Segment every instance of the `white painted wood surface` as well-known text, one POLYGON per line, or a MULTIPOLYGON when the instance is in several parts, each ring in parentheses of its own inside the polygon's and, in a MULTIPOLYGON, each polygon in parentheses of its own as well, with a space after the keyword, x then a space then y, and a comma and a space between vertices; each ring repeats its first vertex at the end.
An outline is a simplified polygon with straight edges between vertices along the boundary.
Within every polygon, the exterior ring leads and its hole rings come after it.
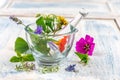
MULTIPOLYGON (((60 65, 60 69, 58 73, 44 74, 38 73, 34 71, 35 72, 30 72, 29 74, 24 72, 20 73, 15 71, 14 68, 15 65, 9 62, 10 57, 14 55, 15 55, 14 48, 14 42, 17 36, 21 36, 24 37, 24 31, 22 27, 23 26, 18 26, 13 23, 6 18, 8 17, 2 17, 1 20, 8 22, 10 23, 7 25, 6 26, 3 22, 2 25, 4 26, 3 29, 0 29, 1 34, 0 36, 4 36, 2 37, 0 37, 0 40, 4 41, 0 44, 4 44, 4 46, 1 46, 0 51, 0 74, 1 80, 3 79, 8 80, 29 80, 31 77, 31 80, 36 80, 39 78, 44 79, 42 80, 47 80, 51 79, 52 80, 56 80, 55 76, 58 77, 58 80, 99 80, 119 80, 120 78, 120 64, 119 66, 120 58, 120 51, 119 47, 120 43, 120 35, 119 37, 120 32, 114 20, 107 20, 85 19, 80 22, 77 27, 79 31, 80 32, 77 32, 74 44, 72 49, 67 59, 60 65), (91 57, 90 56, 90 61, 88 65, 86 66, 81 65, 83 64, 79 64, 79 60, 77 56, 74 54, 75 48, 75 42, 80 38, 86 36, 84 35, 88 34, 94 37, 95 39, 96 46, 95 47, 94 55, 91 57), (78 73, 70 72, 66 72, 64 69, 70 64, 76 64, 76 69, 80 70, 79 71, 78 73), (34 74, 35 77, 29 76, 33 74, 34 74), (20 77, 24 75, 26 77, 22 78, 24 77, 20 77), (7 37, 9 39, 6 41, 7 37), (7 28, 4 28, 5 27, 7 28), (16 32, 13 32, 14 31, 16 32)), ((30 18, 22 18, 25 22, 29 23, 29 21, 28 20, 32 21, 32 19, 30 20, 30 18)))
MULTIPOLYGON (((120 80, 120 14, 119 5, 115 5, 119 3, 119 0, 99 0, 101 1, 95 0, 80 0, 81 2, 78 6, 72 6, 76 8, 75 9, 71 8, 64 8, 64 9, 59 6, 55 5, 58 7, 56 8, 53 7, 49 8, 48 7, 50 7, 46 5, 49 4, 44 2, 47 0, 41 0, 46 6, 46 7, 40 8, 32 6, 29 6, 33 8, 26 8, 24 6, 20 6, 23 8, 18 8, 20 4, 24 2, 18 3, 21 1, 15 0, 9 0, 9 4, 8 2, 0 11, 0 80, 57 80, 107 80, 120 80), (91 15, 91 13, 84 19, 79 23, 77 27, 79 31, 76 35, 75 41, 72 49, 66 61, 65 61, 60 65, 60 69, 59 72, 55 73, 45 74, 38 73, 35 71, 27 73, 25 72, 17 72, 14 70, 15 64, 9 62, 10 57, 14 55, 15 55, 14 49, 14 45, 15 39, 19 36, 25 37, 24 36, 24 30, 22 26, 18 26, 13 22, 9 20, 8 16, 13 14, 16 15, 23 20, 26 24, 30 23, 34 21, 33 15, 35 15, 37 11, 38 12, 47 13, 54 13, 66 16, 67 17, 72 18, 78 11, 81 7, 80 8, 81 5, 80 4, 81 4, 90 11, 93 13, 91 15), (94 53, 92 57, 90 57, 90 61, 88 65, 86 66, 81 65, 83 64, 79 64, 79 60, 77 56, 74 54, 75 48, 75 42, 80 38, 86 36, 84 35, 89 34, 95 38, 95 42, 96 44, 94 53), (71 64, 76 64, 76 69, 80 70, 79 71, 78 73, 71 72, 67 72, 63 69, 71 64), (87 4, 88 4, 93 7, 87 7, 87 4), (98 4, 99 4, 98 7, 94 7, 98 4), (15 6, 19 4, 18 7, 15 6)), ((33 0, 31 1, 38 2, 39 2, 39 0, 33 0)), ((79 0, 71 0, 69 1, 73 1, 77 2, 79 0)), ((51 0, 51 3, 55 4, 55 2, 51 0)), ((36 5, 37 4, 31 3, 32 5, 36 5)), ((30 0, 26 0, 27 3, 30 0)), ((25 0, 20 0, 23 1, 25 0)))

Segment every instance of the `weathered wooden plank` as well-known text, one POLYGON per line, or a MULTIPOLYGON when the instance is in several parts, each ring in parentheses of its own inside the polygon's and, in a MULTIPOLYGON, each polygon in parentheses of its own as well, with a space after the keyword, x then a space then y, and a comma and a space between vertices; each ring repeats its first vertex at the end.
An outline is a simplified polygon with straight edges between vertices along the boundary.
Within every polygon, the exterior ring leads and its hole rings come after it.
POLYGON ((94 2, 87 2, 83 1, 75 2, 69 2, 69 6, 68 4, 67 6, 68 2, 63 2, 65 3, 59 2, 48 2, 42 1, 44 2, 40 1, 39 2, 37 1, 32 2, 28 1, 21 1, 15 0, 17 1, 13 1, 12 4, 10 3, 7 9, 6 7, 3 11, 2 9, 0 15, 17 15, 28 16, 35 15, 35 14, 40 12, 47 13, 56 13, 63 14, 72 15, 76 13, 77 14, 81 8, 83 8, 87 9, 90 13, 91 16, 95 16, 96 14, 96 16, 101 14, 104 15, 109 15, 111 14, 110 10, 108 6, 105 2, 103 3, 95 3, 94 0, 92 1, 94 2), (21 11, 24 13, 19 13, 19 11, 21 11), (26 10, 27 8, 27 12, 26 10))
POLYGON ((59 2, 39 2, 41 1, 37 2, 32 2, 32 3, 28 1, 29 2, 17 1, 13 2, 13 4, 9 7, 12 8, 19 8, 17 9, 22 8, 63 8, 61 9, 65 8, 67 11, 67 7, 69 11, 70 8, 71 10, 76 9, 76 10, 82 8, 88 9, 91 13, 104 13, 102 14, 107 13, 109 13, 109 10, 107 5, 105 4, 107 3, 100 4, 102 3, 96 3, 92 2, 86 3, 88 2, 76 2, 78 3, 74 2, 74 3, 69 2, 69 6, 68 4, 67 6, 68 2, 63 2, 65 3, 59 2))
POLYGON ((13 24, 14 23, 10 21, 9 18, 10 17, 1 17, 0 20, 0 49, 3 49, 6 45, 9 40, 12 36, 12 35, 16 35, 16 32, 19 32, 19 28, 18 30, 17 27, 13 24))
POLYGON ((7 2, 7 0, 0 0, 0 8, 3 8, 7 2))
POLYGON ((114 11, 115 12, 120 14, 120 9, 119 11, 120 7, 120 1, 118 0, 111 0, 111 3, 113 7, 114 11))

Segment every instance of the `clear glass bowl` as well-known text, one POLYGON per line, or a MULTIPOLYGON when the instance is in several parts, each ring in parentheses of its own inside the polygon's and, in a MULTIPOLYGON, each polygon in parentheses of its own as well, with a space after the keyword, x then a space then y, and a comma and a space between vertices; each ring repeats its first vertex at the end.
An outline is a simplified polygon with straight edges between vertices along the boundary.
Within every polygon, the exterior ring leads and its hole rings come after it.
POLYGON ((65 58, 66 58, 71 49, 72 45, 74 40, 75 34, 78 30, 74 27, 70 25, 67 25, 69 26, 63 28, 63 29, 59 31, 55 34, 35 34, 34 32, 36 28, 37 25, 35 24, 31 24, 25 27, 27 28, 25 28, 26 34, 26 39, 28 43, 34 57, 36 62, 39 64, 37 65, 52 65, 57 64, 65 58))

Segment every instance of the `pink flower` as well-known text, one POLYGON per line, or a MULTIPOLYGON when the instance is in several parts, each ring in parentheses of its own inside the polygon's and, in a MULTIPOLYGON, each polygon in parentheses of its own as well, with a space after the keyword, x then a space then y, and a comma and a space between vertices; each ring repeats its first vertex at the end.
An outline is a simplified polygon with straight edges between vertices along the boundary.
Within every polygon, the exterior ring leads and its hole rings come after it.
POLYGON ((94 49, 95 43, 93 43, 94 38, 88 35, 87 34, 85 38, 86 39, 82 38, 78 41, 76 43, 76 51, 79 53, 84 54, 88 54, 89 56, 93 56, 92 55, 94 49))

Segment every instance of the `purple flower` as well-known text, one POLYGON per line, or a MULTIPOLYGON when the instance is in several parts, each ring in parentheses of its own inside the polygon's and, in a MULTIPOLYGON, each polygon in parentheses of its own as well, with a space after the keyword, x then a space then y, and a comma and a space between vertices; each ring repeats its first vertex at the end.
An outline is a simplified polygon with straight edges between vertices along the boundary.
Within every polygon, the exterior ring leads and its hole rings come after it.
POLYGON ((42 32, 42 27, 41 26, 37 26, 37 28, 34 33, 37 34, 41 34, 42 32))
POLYGON ((70 65, 66 68, 64 69, 67 71, 72 72, 70 71, 75 71, 75 68, 76 64, 72 64, 74 65, 70 65))
POLYGON ((76 51, 82 54, 88 54, 89 56, 93 56, 92 55, 94 49, 95 43, 93 43, 94 38, 89 36, 90 35, 86 35, 85 39, 83 38, 82 38, 78 41, 76 43, 76 51))

